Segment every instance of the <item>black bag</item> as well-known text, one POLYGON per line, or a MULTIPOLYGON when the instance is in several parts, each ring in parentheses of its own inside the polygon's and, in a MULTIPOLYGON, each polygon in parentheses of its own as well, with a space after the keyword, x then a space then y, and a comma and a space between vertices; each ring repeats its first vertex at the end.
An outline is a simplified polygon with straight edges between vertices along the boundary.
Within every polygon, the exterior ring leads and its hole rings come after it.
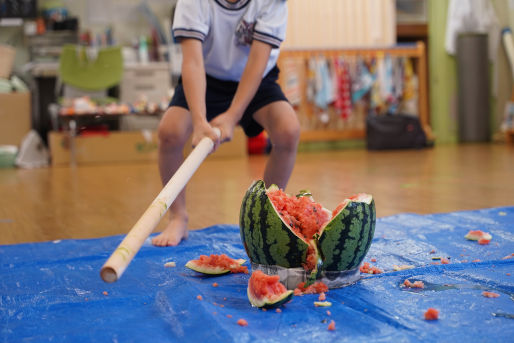
POLYGON ((367 149, 372 150, 399 149, 420 149, 428 146, 426 136, 417 117, 411 115, 401 114, 387 114, 385 115, 368 115, 366 122, 366 135, 367 149))

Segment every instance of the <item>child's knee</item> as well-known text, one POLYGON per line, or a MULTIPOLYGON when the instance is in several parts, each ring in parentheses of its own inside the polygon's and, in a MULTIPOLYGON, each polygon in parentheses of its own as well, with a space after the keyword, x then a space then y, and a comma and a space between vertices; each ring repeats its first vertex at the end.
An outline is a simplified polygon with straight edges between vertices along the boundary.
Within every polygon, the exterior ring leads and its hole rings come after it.
POLYGON ((297 119, 296 115, 293 110, 291 115, 289 116, 288 120, 282 121, 280 125, 280 128, 277 133, 278 139, 278 143, 291 148, 296 148, 299 142, 300 134, 300 125, 297 119))
POLYGON ((272 142, 273 148, 278 149, 290 151, 296 151, 299 142, 300 132, 300 127, 297 123, 293 122, 289 125, 285 125, 280 128, 280 130, 276 131, 274 137, 271 138, 272 142))
POLYGON ((157 131, 159 144, 160 149, 169 150, 167 149, 181 148, 183 147, 187 138, 185 134, 184 130, 179 130, 177 126, 173 125, 167 125, 162 121, 159 126, 157 131))

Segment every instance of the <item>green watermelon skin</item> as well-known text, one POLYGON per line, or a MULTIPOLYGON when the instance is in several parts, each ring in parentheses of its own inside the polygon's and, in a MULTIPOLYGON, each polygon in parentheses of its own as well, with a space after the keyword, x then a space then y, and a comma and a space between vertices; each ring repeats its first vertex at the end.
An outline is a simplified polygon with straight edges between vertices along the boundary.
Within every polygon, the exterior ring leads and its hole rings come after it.
POLYGON ((240 214, 240 233, 244 247, 251 261, 258 264, 269 265, 277 265, 286 268, 299 268, 306 261, 308 249, 308 244, 293 233, 280 217, 277 213, 267 195, 265 184, 261 179, 253 183, 247 191, 243 199, 240 214))
POLYGON ((322 270, 327 271, 337 271, 350 270, 359 266, 369 249, 373 238, 376 221, 376 213, 374 199, 370 203, 350 201, 344 209, 340 211, 338 215, 325 227, 318 241, 319 248, 323 261, 322 270))

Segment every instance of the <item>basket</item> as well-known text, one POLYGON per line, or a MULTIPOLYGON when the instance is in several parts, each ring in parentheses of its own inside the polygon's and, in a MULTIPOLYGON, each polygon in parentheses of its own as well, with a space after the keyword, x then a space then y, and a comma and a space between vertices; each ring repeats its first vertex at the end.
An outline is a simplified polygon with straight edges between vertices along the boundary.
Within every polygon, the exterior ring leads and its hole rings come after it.
POLYGON ((12 70, 14 61, 15 53, 15 49, 9 46, 5 45, 0 45, 0 78, 4 78, 6 79, 10 77, 12 70))

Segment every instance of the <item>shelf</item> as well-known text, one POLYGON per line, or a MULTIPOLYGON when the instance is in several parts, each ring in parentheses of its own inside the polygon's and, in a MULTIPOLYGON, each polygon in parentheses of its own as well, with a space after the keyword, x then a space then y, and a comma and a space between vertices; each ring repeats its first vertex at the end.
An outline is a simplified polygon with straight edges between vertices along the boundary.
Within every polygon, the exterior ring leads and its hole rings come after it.
POLYGON ((418 37, 422 38, 426 38, 428 35, 428 25, 426 24, 420 24, 415 23, 411 24, 397 24, 396 28, 397 30, 397 35, 398 37, 407 38, 418 37))

